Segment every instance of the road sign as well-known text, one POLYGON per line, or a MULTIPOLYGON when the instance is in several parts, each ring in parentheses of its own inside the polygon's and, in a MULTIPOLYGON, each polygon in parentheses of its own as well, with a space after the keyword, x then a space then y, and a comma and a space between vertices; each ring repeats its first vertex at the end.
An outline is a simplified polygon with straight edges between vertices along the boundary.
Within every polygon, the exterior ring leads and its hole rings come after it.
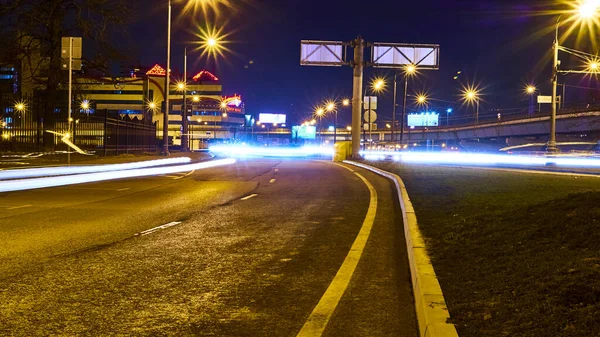
POLYGON ((369 129, 369 123, 364 123, 363 128, 364 130, 368 131, 372 131, 377 130, 377 124, 375 123, 371 123, 371 129, 369 129))
POLYGON ((375 42, 372 48, 372 62, 374 67, 387 68, 402 68, 408 65, 414 65, 421 69, 439 69, 439 45, 433 44, 416 44, 394 43, 379 43, 375 42))
POLYGON ((365 112, 363 117, 366 122, 370 122, 372 123, 376 121, 377 119, 377 113, 373 110, 369 110, 365 112))
MULTIPOLYGON (((550 104, 552 101, 552 96, 546 96, 538 95, 537 98, 537 103, 540 104, 550 104)), ((557 96, 556 101, 556 103, 559 103, 561 99, 561 96, 557 96)))
POLYGON ((363 99, 364 105, 364 109, 367 110, 376 110, 377 108, 377 97, 375 96, 365 96, 364 101, 363 99))
POLYGON ((69 49, 70 43, 69 39, 72 39, 72 56, 70 56, 74 59, 80 59, 82 56, 82 37, 62 37, 61 42, 61 58, 66 59, 70 57, 69 49))
POLYGON ((319 41, 301 40, 301 57, 300 64, 303 65, 332 66, 340 66, 348 64, 345 59, 345 47, 343 42, 339 41, 319 41))

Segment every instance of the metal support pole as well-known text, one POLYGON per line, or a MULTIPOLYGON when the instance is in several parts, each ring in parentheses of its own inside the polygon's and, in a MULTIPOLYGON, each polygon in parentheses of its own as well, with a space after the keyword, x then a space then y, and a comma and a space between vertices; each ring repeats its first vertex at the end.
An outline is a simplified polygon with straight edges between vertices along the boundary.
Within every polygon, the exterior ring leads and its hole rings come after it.
POLYGON ((172 12, 171 0, 168 0, 168 17, 167 40, 167 50, 166 71, 164 93, 165 93, 164 97, 165 105, 163 123, 163 155, 168 156, 169 154, 169 141, 168 137, 169 131, 168 132, 169 122, 169 108, 170 66, 171 25, 171 10, 172 12))
POLYGON ((185 47, 184 54, 184 88, 183 92, 182 115, 182 140, 181 138, 182 151, 187 152, 188 150, 188 129, 187 108, 187 104, 186 106, 187 101, 186 97, 187 91, 187 47, 185 47))
POLYGON ((559 51, 558 33, 560 18, 560 16, 556 24, 555 34, 555 38, 553 46, 553 57, 552 80, 552 89, 551 116, 550 135, 550 139, 547 145, 547 152, 558 152, 558 149, 556 145, 556 108, 557 110, 556 102, 557 86, 558 64, 558 49, 559 51))
POLYGON ((563 90, 561 98, 561 102, 562 110, 566 109, 565 108, 565 87, 566 87, 565 83, 562 84, 563 90))
POLYGON ((392 118, 391 137, 391 141, 394 142, 395 140, 394 127, 395 129, 395 122, 397 99, 397 74, 395 71, 394 76, 393 103, 392 118))
POLYGON ((403 140, 404 124, 406 113, 406 104, 407 96, 408 78, 408 74, 405 74, 405 82, 404 91, 403 108, 401 118, 401 123, 400 142, 404 141, 403 140))
POLYGON ((372 142, 372 132, 371 113, 371 109, 370 111, 371 105, 371 98, 369 95, 369 99, 367 107, 368 119, 369 138, 368 142, 372 142))
POLYGON ((356 159, 360 158, 360 141, 361 119, 361 105, 362 100, 361 96, 363 83, 364 61, 364 46, 365 48, 364 40, 359 36, 354 43, 354 60, 353 87, 352 110, 352 158, 356 159))
POLYGON ((479 109, 480 101, 481 100, 477 99, 476 115, 476 124, 478 124, 479 109))
POLYGON ((337 140, 337 133, 338 113, 337 108, 335 111, 334 134, 334 146, 337 140))
MULTIPOLYGON (((73 50, 73 38, 69 36, 69 78, 68 101, 68 112, 67 127, 67 131, 72 138, 73 135, 71 129, 71 125, 72 93, 72 72, 73 50)), ((68 145, 67 147, 68 167, 71 163, 70 151, 70 147, 68 145)))

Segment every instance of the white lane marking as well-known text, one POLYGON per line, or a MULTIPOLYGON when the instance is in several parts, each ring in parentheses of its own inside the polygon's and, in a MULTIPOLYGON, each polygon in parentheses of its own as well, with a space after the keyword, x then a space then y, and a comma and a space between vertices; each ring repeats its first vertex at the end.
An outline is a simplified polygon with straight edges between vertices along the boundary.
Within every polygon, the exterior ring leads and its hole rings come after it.
POLYGON ((20 206, 15 206, 6 208, 7 210, 11 210, 30 207, 33 205, 22 205, 20 206))
POLYGON ((124 191, 131 189, 129 188, 123 188, 121 189, 120 189, 115 190, 121 192, 124 191))
MULTIPOLYGON (((300 337, 319 337, 323 335, 325 329, 348 285, 360 260, 372 229, 376 214, 377 206, 377 192, 371 183, 358 173, 354 172, 367 186, 370 192, 370 201, 368 210, 362 226, 351 248, 342 265, 327 289, 301 329, 297 336, 300 337)), ((352 170, 342 165, 338 165, 351 171, 352 170)))
POLYGON ((194 173, 196 171, 194 170, 191 171, 187 173, 179 173, 184 175, 174 178, 176 180, 184 178, 194 173))
POLYGON ((280 169, 276 168, 275 167, 274 172, 278 173, 276 172, 279 172, 279 170, 280 169))
POLYGON ((241 200, 245 201, 246 200, 250 199, 257 196, 257 194, 252 194, 250 195, 240 199, 241 200))
POLYGON ((277 180, 274 178, 270 180, 270 183, 273 183, 277 180))
POLYGON ((182 223, 183 222, 171 222, 166 224, 149 229, 135 234, 135 236, 142 236, 150 234, 161 229, 164 229, 175 226, 182 223))

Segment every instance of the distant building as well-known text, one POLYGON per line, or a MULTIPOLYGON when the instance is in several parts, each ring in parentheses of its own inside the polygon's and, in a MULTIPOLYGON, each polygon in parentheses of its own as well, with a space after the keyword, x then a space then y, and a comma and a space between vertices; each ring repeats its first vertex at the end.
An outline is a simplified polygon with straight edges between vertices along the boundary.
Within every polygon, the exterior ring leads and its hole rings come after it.
MULTIPOLYGON (((103 77, 80 77, 75 79, 74 86, 75 98, 80 102, 88 102, 89 108, 79 112, 102 116, 105 111, 116 112, 123 116, 135 117, 157 123, 157 137, 162 139, 164 100, 165 69, 156 65, 140 77, 136 72, 132 72, 131 77, 115 79, 103 77)), ((222 86, 216 76, 205 70, 203 70, 188 79, 186 95, 190 136, 191 140, 199 141, 213 138, 218 139, 234 138, 236 131, 245 125, 244 106, 240 96, 224 97, 222 93, 222 86)), ((183 92, 177 88, 176 76, 171 76, 171 89, 169 93, 170 112, 168 130, 171 143, 176 145, 180 144, 181 136, 183 92)))

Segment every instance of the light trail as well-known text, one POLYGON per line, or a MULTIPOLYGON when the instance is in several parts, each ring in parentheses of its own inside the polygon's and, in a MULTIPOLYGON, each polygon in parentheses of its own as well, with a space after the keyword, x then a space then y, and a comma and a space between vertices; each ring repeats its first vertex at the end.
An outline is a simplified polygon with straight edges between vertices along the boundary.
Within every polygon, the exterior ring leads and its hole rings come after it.
POLYGON ((210 146, 210 152, 236 157, 256 156, 269 157, 305 157, 321 155, 326 156, 333 156, 334 151, 332 147, 316 147, 306 146, 297 148, 287 147, 255 147, 247 145, 223 145, 219 146, 210 146))
POLYGON ((572 156, 564 157, 552 155, 553 156, 535 156, 519 155, 497 154, 464 153, 450 152, 396 152, 374 151, 366 151, 361 153, 366 160, 383 160, 391 158, 392 160, 400 162, 426 164, 455 165, 481 166, 500 165, 537 166, 557 166, 587 168, 600 168, 600 158, 581 157, 577 158, 572 156))
POLYGON ((72 175, 68 176, 48 177, 18 180, 0 181, 0 192, 17 191, 62 186, 119 179, 140 177, 169 174, 180 172, 184 172, 234 164, 236 160, 230 158, 205 162, 181 165, 164 167, 143 168, 118 171, 91 173, 72 175))
POLYGON ((18 179, 66 175, 90 173, 114 171, 118 171, 167 165, 182 164, 191 162, 190 157, 182 157, 178 158, 172 158, 138 162, 119 164, 99 165, 77 166, 46 167, 42 168, 34 168, 10 170, 0 171, 0 180, 13 179, 18 179))

